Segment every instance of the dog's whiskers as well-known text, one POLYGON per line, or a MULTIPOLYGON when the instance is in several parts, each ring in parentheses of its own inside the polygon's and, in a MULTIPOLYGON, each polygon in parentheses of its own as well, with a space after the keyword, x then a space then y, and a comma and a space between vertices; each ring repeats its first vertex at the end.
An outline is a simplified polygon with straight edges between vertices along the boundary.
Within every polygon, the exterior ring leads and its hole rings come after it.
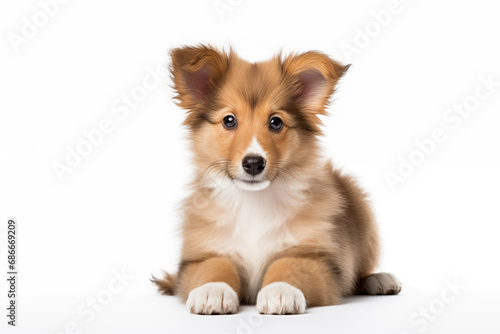
POLYGON ((201 184, 205 186, 209 186, 213 180, 215 180, 219 178, 230 177, 228 170, 228 163, 231 161, 228 159, 220 159, 211 163, 201 174, 201 184))

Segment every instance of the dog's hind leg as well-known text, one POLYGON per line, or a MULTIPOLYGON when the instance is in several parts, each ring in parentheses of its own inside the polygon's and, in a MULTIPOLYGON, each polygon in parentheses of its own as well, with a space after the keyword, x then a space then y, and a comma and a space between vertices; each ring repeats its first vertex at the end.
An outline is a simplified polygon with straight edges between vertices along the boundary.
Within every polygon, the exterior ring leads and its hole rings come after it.
POLYGON ((375 273, 365 277, 361 279, 359 287, 359 294, 378 295, 396 295, 401 291, 402 287, 401 283, 393 274, 389 273, 375 273))

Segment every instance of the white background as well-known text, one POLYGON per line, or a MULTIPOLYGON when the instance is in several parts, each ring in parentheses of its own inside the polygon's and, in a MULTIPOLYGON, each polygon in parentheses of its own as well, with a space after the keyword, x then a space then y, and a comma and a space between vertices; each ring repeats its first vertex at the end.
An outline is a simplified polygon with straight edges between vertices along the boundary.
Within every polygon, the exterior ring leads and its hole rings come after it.
MULTIPOLYGON (((457 126, 442 117, 455 105, 473 101, 481 77, 500 82, 499 5, 493 1, 402 1, 385 26, 378 25, 373 13, 388 9, 389 1, 307 1, 221 0, 233 7, 221 16, 215 10, 213 1, 68 1, 16 50, 10 40, 14 34, 21 35, 23 26, 42 10, 38 0, 0 2, 1 43, 0 183, 1 263, 6 264, 5 235, 7 218, 14 217, 19 221, 19 308, 17 332, 61 333, 74 322, 81 333, 251 333, 302 332, 313 328, 316 333, 500 333, 498 242, 500 169, 500 85, 457 126), (173 102, 168 80, 149 91, 125 118, 113 112, 113 104, 140 87, 149 70, 168 64, 167 49, 203 42, 222 47, 230 45, 248 61, 265 60, 281 49, 292 51, 321 50, 341 62, 354 64, 342 81, 325 124, 324 153, 332 158, 337 166, 354 175, 370 193, 380 228, 383 249, 380 270, 394 272, 405 285, 400 296, 348 298, 343 305, 309 309, 306 315, 281 317, 259 316, 253 307, 243 307, 240 315, 209 317, 189 315, 177 298, 157 295, 148 280, 150 274, 176 270, 180 243, 177 233, 179 201, 185 196, 190 173, 185 131, 180 126, 184 114, 173 102), (442 128, 447 138, 392 191, 383 175, 397 170, 400 156, 407 158, 418 149, 415 141, 429 138, 435 129, 442 128), (53 169, 54 162, 64 163, 68 151, 86 139, 82 132, 97 128, 103 119, 110 119, 115 126, 80 164, 59 180, 53 169), (124 270, 133 278, 91 318, 76 312, 89 298, 109 296, 105 290, 116 272, 124 270), (439 301, 449 281, 466 287, 450 302, 439 301), (370 29, 367 45, 360 45, 359 32, 370 29), (418 313, 430 306, 436 312, 426 320, 418 313), (350 56, 341 46, 361 46, 350 56)), ((6 304, 6 280, 1 279, 1 310, 6 304)), ((8 327, 2 310, 2 332, 8 327)))

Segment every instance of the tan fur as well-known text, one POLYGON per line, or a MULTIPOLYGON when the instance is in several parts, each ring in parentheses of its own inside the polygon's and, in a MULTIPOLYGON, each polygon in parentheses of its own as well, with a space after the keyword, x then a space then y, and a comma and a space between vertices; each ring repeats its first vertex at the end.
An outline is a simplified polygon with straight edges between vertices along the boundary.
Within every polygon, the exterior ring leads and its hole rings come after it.
POLYGON ((283 257, 273 262, 269 267, 263 280, 262 287, 274 282, 286 282, 298 288, 303 292, 309 306, 318 306, 331 305, 339 303, 341 299, 342 293, 341 289, 337 286, 335 279, 331 276, 331 270, 328 266, 327 262, 307 257, 283 257))
POLYGON ((232 50, 226 53, 207 46, 178 48, 172 51, 172 75, 179 105, 187 110, 186 124, 190 130, 197 178, 191 184, 193 194, 184 201, 184 211, 182 259, 177 278, 167 275, 164 280, 155 280, 160 290, 166 293, 175 293, 185 300, 192 289, 210 282, 224 282, 230 285, 244 303, 255 303, 258 288, 274 282, 286 282, 300 289, 304 294, 308 306, 331 305, 339 303, 342 297, 357 292, 376 267, 379 253, 378 236, 373 216, 365 195, 353 179, 342 174, 320 156, 317 138, 321 133, 319 115, 326 115, 326 107, 338 81, 347 68, 317 52, 290 55, 286 57, 279 55, 267 62, 249 63, 236 56, 232 50), (254 196, 267 196, 276 202, 276 209, 284 212, 270 233, 275 233, 277 244, 272 247, 273 251, 262 257, 260 266, 250 270, 248 260, 241 254, 227 250, 236 230, 237 208, 230 196, 224 195, 223 182, 230 184, 236 179, 246 149, 255 138, 267 155, 266 176, 271 182, 270 189, 258 191, 254 196), (283 129, 278 132, 270 131, 268 124, 269 118, 276 115, 284 121, 283 129), (221 124, 227 114, 234 114, 238 121, 237 128, 229 130, 221 124), (282 203, 273 189, 280 189, 284 199, 282 203))
POLYGON ((157 285, 159 291, 163 294, 169 295, 173 295, 175 292, 176 283, 177 279, 176 275, 168 273, 164 273, 164 274, 163 278, 159 279, 154 277, 152 277, 151 281, 157 285))
POLYGON ((238 273, 235 267, 230 260, 219 257, 212 257, 203 261, 191 264, 186 267, 183 273, 183 278, 179 283, 176 292, 181 298, 186 299, 190 291, 197 287, 210 282, 224 282, 231 286, 236 293, 239 293, 240 287, 240 282, 238 273))

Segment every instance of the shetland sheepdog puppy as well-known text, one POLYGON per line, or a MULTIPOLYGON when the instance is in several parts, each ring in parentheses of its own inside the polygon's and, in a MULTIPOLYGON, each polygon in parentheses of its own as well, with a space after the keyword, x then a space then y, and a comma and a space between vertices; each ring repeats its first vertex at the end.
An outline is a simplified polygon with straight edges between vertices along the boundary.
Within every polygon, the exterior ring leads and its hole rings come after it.
POLYGON ((177 48, 171 51, 171 73, 177 102, 187 113, 184 123, 188 129, 194 155, 195 177, 192 183, 192 193, 183 203, 182 252, 178 273, 152 279, 162 293, 177 295, 185 301, 189 312, 199 314, 224 314, 237 312, 239 304, 256 304, 258 312, 265 314, 304 314, 306 307, 340 304, 343 296, 359 293, 374 295, 398 294, 402 284, 390 273, 373 273, 380 253, 376 225, 365 194, 351 177, 342 174, 320 155, 318 139, 321 134, 321 122, 317 115, 327 115, 326 108, 338 82, 348 68, 319 52, 284 55, 280 54, 266 62, 250 63, 240 58, 231 50, 225 51, 204 45, 177 48))

